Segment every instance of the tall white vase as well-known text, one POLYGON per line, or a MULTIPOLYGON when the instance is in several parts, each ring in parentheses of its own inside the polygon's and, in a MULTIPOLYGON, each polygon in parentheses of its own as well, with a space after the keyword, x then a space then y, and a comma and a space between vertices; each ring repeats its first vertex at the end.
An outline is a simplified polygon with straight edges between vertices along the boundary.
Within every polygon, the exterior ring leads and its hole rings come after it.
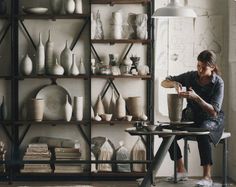
POLYGON ((70 49, 68 48, 67 41, 66 42, 65 47, 61 53, 60 58, 60 62, 64 69, 66 75, 69 75, 70 73, 72 62, 72 53, 70 49))
POLYGON ((73 114, 76 121, 80 121, 83 120, 83 97, 79 96, 75 96, 74 99, 73 114))
POLYGON ((83 10, 82 12, 82 0, 74 0, 75 2, 75 13, 78 14, 82 14, 83 10))
POLYGON ((51 74, 53 65, 53 51, 54 45, 53 41, 51 41, 50 31, 49 29, 49 34, 48 39, 46 43, 46 49, 45 56, 46 70, 47 74, 51 74))
POLYGON ((68 99, 68 95, 66 95, 65 111, 65 119, 68 123, 71 119, 72 115, 72 108, 71 104, 70 104, 68 99))
POLYGON ((33 67, 32 61, 28 55, 27 53, 23 59, 22 58, 21 65, 21 73, 24 75, 30 75, 32 73, 33 67))
POLYGON ((45 49, 41 39, 41 33, 39 33, 39 41, 37 46, 36 59, 36 74, 39 74, 40 75, 45 73, 45 49))

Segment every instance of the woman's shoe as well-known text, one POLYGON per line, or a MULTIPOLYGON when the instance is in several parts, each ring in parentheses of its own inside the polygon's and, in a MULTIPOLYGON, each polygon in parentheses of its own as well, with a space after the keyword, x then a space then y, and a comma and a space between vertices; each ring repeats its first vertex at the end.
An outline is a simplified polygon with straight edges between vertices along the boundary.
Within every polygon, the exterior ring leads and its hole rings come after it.
MULTIPOLYGON (((177 172, 176 182, 177 180, 177 182, 180 181, 184 181, 188 180, 188 176, 187 172, 177 172)), ((174 181, 174 175, 172 176, 167 178, 167 181, 174 181)))
POLYGON ((196 187, 212 187, 213 185, 213 181, 210 179, 201 179, 201 180, 197 182, 196 187))

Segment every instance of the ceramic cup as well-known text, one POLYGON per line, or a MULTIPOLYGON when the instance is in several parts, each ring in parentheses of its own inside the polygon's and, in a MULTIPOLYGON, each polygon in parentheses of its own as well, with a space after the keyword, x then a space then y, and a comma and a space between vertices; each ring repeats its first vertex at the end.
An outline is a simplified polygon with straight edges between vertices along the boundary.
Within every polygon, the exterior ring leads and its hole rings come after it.
POLYGON ((112 117, 112 114, 102 114, 101 116, 102 120, 107 121, 111 121, 112 117))

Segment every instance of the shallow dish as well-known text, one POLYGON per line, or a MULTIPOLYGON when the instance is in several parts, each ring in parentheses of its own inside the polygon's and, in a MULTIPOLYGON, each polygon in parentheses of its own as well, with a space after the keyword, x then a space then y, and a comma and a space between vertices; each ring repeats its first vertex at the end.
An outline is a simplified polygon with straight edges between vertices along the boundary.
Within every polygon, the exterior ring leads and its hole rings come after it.
POLYGON ((48 8, 42 7, 25 7, 27 8, 23 8, 23 11, 28 14, 45 14, 48 10, 48 8))
POLYGON ((66 100, 66 95, 68 95, 69 102, 71 103, 71 99, 70 95, 67 91, 67 90, 60 86, 56 85, 48 85, 50 86, 46 86, 39 90, 39 91, 36 96, 37 100, 38 99, 40 98, 45 100, 45 104, 43 118, 47 120, 63 120, 64 118, 64 113, 65 109, 64 107, 66 100))

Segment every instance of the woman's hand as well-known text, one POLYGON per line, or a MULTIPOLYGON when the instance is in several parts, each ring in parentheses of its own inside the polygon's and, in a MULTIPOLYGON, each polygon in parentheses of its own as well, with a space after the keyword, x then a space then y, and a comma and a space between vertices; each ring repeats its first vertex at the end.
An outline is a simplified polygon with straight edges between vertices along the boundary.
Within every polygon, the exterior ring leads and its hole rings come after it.
POLYGON ((195 91, 194 91, 190 86, 189 91, 183 92, 179 92, 179 95, 183 97, 188 99, 195 100, 195 101, 199 98, 199 94, 198 96, 195 91))

